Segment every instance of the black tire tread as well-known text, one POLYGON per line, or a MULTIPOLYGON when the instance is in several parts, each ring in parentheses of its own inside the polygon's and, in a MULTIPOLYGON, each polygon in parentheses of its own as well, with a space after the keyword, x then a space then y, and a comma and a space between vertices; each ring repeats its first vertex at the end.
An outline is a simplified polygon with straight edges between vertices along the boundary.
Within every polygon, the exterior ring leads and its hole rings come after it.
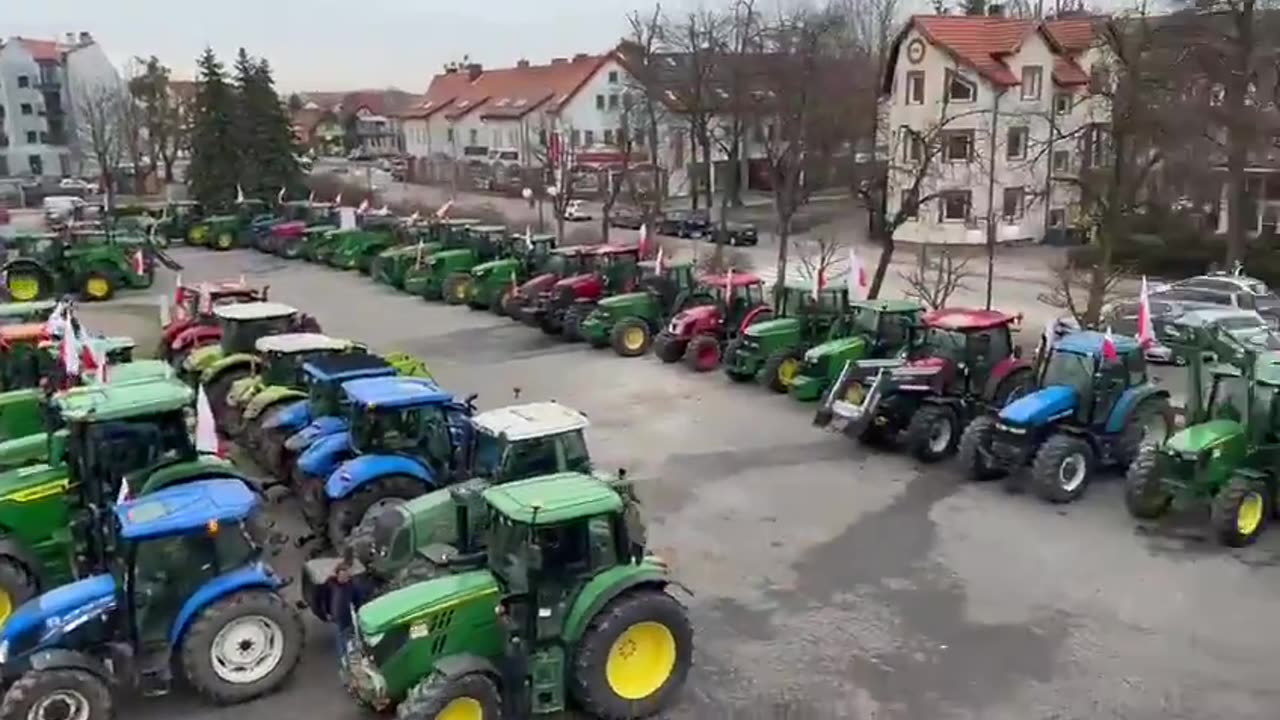
POLYGON ((1218 540, 1225 546, 1237 548, 1253 544, 1266 530, 1274 510, 1274 499, 1270 489, 1264 481, 1237 474, 1219 492, 1213 499, 1211 506, 1211 524, 1218 540), (1250 535, 1240 535, 1237 526, 1237 515, 1239 506, 1244 497, 1253 492, 1261 493, 1264 501, 1264 507, 1261 520, 1255 531, 1250 535))
POLYGON ((1158 447, 1151 445, 1141 447, 1137 456, 1127 469, 1124 481, 1124 497, 1126 509, 1132 517, 1142 520, 1154 520, 1164 515, 1172 505, 1173 495, 1161 485, 1157 467, 1158 447))
POLYGON ((762 385, 777 394, 785 394, 789 388, 778 379, 778 372, 782 364, 789 359, 799 360, 802 356, 800 349, 792 347, 778 350, 771 354, 766 360, 758 379, 762 385))
POLYGON ((1059 504, 1073 502, 1084 494, 1088 487, 1096 470, 1097 458, 1091 445, 1084 438, 1060 432, 1049 437, 1037 450, 1032 465, 1031 475, 1032 485, 1037 495, 1048 502, 1059 504), (1087 468, 1084 482, 1072 492, 1062 488, 1057 481, 1061 464, 1069 455, 1079 452, 1084 456, 1087 468))
POLYGON ((648 352, 654 346, 655 338, 646 322, 636 318, 625 318, 613 326, 608 344, 618 356, 628 358, 641 356, 648 352), (646 340, 641 349, 637 351, 633 351, 626 348, 623 340, 628 330, 633 328, 639 328, 644 329, 646 340))
POLYGON ((958 427, 954 426, 949 447, 936 456, 929 448, 930 431, 936 420, 949 416, 955 425, 959 424, 954 412, 949 407, 933 404, 922 404, 913 413, 903 434, 903 445, 920 462, 933 463, 942 460, 954 450, 961 434, 958 427))
POLYGON ((330 505, 326 526, 329 542, 337 548, 359 523, 358 519, 378 500, 391 497, 410 499, 423 494, 427 491, 422 482, 408 475, 396 474, 382 478, 361 488, 345 498, 330 505), (352 521, 354 515, 356 520, 352 521))
POLYGON ((300 616, 279 594, 259 589, 231 593, 202 610, 182 637, 180 651, 183 674, 194 690, 212 703, 223 705, 241 703, 273 692, 286 682, 297 666, 305 643, 305 631, 300 616), (255 614, 270 618, 278 624, 284 635, 285 649, 279 665, 270 673, 256 683, 244 685, 230 685, 214 676, 207 646, 225 623, 224 616, 241 614, 246 605, 255 614))
POLYGON ((438 672, 433 673, 410 689, 396 709, 396 719, 401 720, 433 720, 440 715, 449 702, 460 697, 469 697, 480 702, 483 720, 501 720, 502 704, 497 684, 493 679, 478 671, 450 677, 438 672))
POLYGON ((0 720, 25 720, 37 700, 48 692, 42 692, 42 686, 53 685, 54 689, 72 686, 90 701, 90 720, 111 720, 115 717, 114 698, 110 688, 103 680, 85 670, 65 668, 46 670, 29 670, 7 689, 0 704, 0 720))
POLYGON ((985 481, 997 478, 1001 473, 1002 468, 992 468, 983 452, 989 452, 992 436, 995 430, 996 422, 992 416, 984 415, 971 421, 962 434, 958 446, 957 457, 967 479, 974 481, 985 481))

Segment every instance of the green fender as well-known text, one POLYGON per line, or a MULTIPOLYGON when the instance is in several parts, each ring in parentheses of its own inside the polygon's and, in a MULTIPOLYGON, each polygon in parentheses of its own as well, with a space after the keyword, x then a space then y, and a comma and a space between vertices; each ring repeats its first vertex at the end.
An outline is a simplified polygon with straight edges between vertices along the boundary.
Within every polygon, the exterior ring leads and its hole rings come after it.
POLYGON ((227 401, 229 405, 243 407, 251 403, 254 397, 266 387, 262 380, 261 375, 253 375, 241 378, 232 383, 227 394, 227 401))
POLYGON ((641 563, 617 566, 595 576, 583 587, 566 619, 564 637, 571 645, 579 640, 590 622, 604 607, 607 603, 630 589, 643 586, 659 589, 664 589, 673 582, 667 569, 654 558, 646 558, 641 563))
POLYGON ((229 370, 241 367, 247 367, 251 369, 257 359, 255 355, 248 353, 238 353, 221 357, 206 367, 201 374, 200 382, 207 385, 229 370))
POLYGON ((406 353, 400 352, 387 353, 384 358, 396 371, 400 375, 412 377, 420 377, 434 380, 434 376, 425 362, 406 353))
MULTIPOLYGON (((201 455, 195 459, 173 463, 162 467, 150 473, 140 484, 140 490, 134 495, 144 495, 172 485, 213 475, 233 477, 240 479, 251 488, 257 488, 253 479, 236 468, 231 462, 213 455, 201 455)), ((133 488, 136 478, 131 478, 130 483, 133 488)))
POLYGON ((202 375, 205 370, 219 361, 223 356, 223 351, 221 346, 217 344, 212 344, 199 347, 191 351, 184 362, 183 371, 197 376, 202 375))
POLYGON ((265 386, 255 395, 245 408, 242 414, 242 420, 252 420, 260 416, 269 408, 282 402, 298 399, 308 398, 308 392, 285 386, 265 386))

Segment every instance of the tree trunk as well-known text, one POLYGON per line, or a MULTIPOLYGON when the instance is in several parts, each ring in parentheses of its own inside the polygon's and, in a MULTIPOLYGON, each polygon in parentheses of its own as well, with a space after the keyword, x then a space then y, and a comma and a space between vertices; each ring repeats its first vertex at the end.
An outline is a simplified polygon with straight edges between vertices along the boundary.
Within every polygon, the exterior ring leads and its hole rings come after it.
POLYGON ((773 296, 776 300, 781 297, 785 286, 788 258, 789 239, 791 231, 791 221, 792 213, 781 205, 779 197, 775 197, 775 204, 778 210, 777 240, 778 244, 777 262, 776 271, 777 275, 773 289, 773 296))
POLYGON ((868 290, 868 299, 876 299, 879 295, 885 278, 889 269, 896 246, 892 231, 887 232, 881 227, 879 234, 882 246, 877 265, 868 290))
POLYGON ((1237 40, 1231 49, 1234 55, 1230 61, 1232 71, 1226 84, 1225 109, 1228 117, 1227 128, 1228 196, 1230 200, 1226 266, 1228 270, 1238 262, 1244 263, 1247 247, 1247 231, 1254 223, 1246 225, 1248 205, 1245 201, 1247 191, 1246 166, 1248 161, 1249 129, 1246 125, 1246 101, 1251 75, 1254 46, 1254 14, 1255 0, 1244 0, 1233 13, 1236 26, 1237 40))

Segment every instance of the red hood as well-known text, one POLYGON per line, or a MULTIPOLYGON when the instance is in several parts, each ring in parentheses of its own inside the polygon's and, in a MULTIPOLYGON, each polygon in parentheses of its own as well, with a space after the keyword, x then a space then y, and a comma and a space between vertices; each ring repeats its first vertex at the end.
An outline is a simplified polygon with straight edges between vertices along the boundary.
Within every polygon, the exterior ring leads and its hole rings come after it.
POLYGON ((306 223, 301 221, 280 222, 271 227, 271 235, 279 237, 300 237, 305 233, 306 223))
POLYGON ((906 364, 907 367, 916 367, 921 368, 940 367, 945 366, 947 362, 946 358, 932 356, 909 360, 906 364))
POLYGON ((518 292, 523 295, 534 295, 546 289, 556 282, 558 276, 554 273, 543 273, 534 276, 522 284, 518 288, 518 292))
POLYGON ((591 280, 595 275, 591 273, 583 273, 565 277, 555 282, 555 287, 559 288, 575 286, 591 280))
POLYGON ((708 320, 718 317, 719 311, 719 307, 715 305, 701 305, 683 311, 674 316, 672 323, 682 323, 695 320, 708 320))

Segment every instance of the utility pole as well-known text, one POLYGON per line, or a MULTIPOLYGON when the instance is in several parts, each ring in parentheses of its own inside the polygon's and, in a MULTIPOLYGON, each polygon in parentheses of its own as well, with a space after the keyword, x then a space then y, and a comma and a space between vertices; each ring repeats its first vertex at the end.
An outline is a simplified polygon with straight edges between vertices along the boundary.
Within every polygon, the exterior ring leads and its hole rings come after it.
POLYGON ((997 216, 994 205, 994 194, 996 182, 996 161, 997 137, 999 126, 999 104, 1006 90, 1002 89, 994 95, 988 143, 988 168, 986 233, 987 259, 987 277, 985 307, 990 311, 993 301, 994 262, 996 239, 996 224, 997 216))

